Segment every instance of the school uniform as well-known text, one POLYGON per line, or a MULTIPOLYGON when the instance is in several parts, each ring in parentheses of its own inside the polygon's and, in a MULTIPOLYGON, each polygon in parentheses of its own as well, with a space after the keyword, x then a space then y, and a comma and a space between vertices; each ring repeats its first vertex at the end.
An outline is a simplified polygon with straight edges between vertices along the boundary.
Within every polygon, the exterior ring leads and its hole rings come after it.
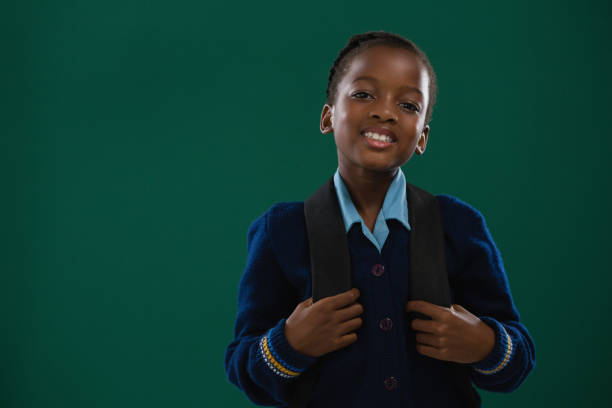
POLYGON ((238 308, 235 327, 235 338, 226 349, 225 364, 228 379, 242 390, 253 403, 264 405, 287 406, 295 382, 304 371, 318 361, 319 377, 312 390, 311 407, 373 407, 462 407, 479 395, 469 386, 474 395, 465 395, 465 387, 458 385, 458 378, 469 378, 476 387, 492 391, 509 392, 518 387, 535 365, 535 347, 527 330, 521 323, 511 296, 501 257, 480 213, 468 204, 450 195, 437 195, 444 232, 446 262, 452 303, 460 304, 492 328, 496 339, 493 351, 482 361, 472 364, 451 363, 424 356, 416 351, 414 332, 404 308, 408 299, 410 258, 409 250, 410 230, 404 173, 399 169, 387 192, 373 231, 366 228, 337 170, 333 180, 347 237, 351 263, 351 281, 361 294, 358 300, 364 308, 362 327, 357 330, 358 340, 347 347, 325 355, 317 359, 298 352, 289 345, 284 334, 284 323, 298 303, 310 297, 312 292, 309 249, 302 202, 278 203, 254 221, 248 230, 248 255, 245 269, 239 285, 238 308))

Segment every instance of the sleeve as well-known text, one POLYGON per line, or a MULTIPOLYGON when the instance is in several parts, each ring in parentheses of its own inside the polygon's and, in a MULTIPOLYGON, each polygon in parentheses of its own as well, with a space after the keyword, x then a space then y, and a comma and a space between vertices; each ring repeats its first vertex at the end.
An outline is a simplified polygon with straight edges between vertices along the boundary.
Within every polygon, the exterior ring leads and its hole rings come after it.
POLYGON ((235 323, 235 338, 227 348, 225 356, 225 368, 228 379, 246 394, 253 403, 264 405, 287 405, 292 384, 299 375, 317 359, 303 354, 292 348, 285 337, 284 330, 286 317, 292 312, 298 302, 295 290, 284 274, 275 256, 269 233, 269 222, 270 210, 252 223, 248 232, 248 252, 246 266, 239 285, 238 296, 238 310, 235 323))
POLYGON ((519 386, 535 366, 535 345, 527 329, 520 321, 520 317, 512 298, 508 281, 500 254, 487 228, 484 218, 478 210, 454 198, 456 207, 454 216, 461 220, 452 232, 456 237, 454 244, 455 250, 462 254, 459 270, 456 274, 452 283, 455 295, 455 303, 460 304, 492 328, 495 334, 495 345, 490 354, 481 361, 471 364, 471 378, 475 385, 482 389, 499 392, 511 392, 519 386))

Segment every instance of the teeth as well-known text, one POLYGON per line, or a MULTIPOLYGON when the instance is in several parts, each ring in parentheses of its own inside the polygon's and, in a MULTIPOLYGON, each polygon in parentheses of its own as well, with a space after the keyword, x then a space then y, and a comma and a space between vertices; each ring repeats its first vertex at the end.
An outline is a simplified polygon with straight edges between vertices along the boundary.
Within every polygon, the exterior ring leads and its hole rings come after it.
POLYGON ((391 143, 393 142, 392 138, 386 135, 382 135, 377 133, 370 132, 366 132, 364 135, 369 138, 380 141, 391 143))

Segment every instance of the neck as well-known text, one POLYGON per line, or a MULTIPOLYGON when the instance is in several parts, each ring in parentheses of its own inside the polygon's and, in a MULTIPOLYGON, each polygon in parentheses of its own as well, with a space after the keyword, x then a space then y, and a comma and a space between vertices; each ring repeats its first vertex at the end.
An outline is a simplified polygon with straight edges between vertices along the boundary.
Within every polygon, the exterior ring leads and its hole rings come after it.
POLYGON ((386 193, 393 179, 397 175, 398 167, 387 171, 374 171, 362 168, 349 168, 345 166, 339 165, 339 172, 348 190, 354 205, 357 210, 363 217, 368 215, 376 217, 382 207, 386 193))

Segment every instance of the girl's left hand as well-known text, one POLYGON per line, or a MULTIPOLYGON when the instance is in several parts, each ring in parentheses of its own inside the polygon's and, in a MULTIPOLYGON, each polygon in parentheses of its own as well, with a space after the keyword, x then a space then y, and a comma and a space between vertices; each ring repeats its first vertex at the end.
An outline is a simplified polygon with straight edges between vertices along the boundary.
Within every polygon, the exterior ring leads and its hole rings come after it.
POLYGON ((407 312, 419 312, 432 318, 432 320, 414 319, 411 326, 416 332, 417 350, 420 354, 441 360, 463 363, 472 363, 481 361, 492 351, 495 343, 495 334, 492 328, 460 305, 454 304, 449 308, 436 305, 425 301, 416 300, 407 302, 405 308, 407 312))

